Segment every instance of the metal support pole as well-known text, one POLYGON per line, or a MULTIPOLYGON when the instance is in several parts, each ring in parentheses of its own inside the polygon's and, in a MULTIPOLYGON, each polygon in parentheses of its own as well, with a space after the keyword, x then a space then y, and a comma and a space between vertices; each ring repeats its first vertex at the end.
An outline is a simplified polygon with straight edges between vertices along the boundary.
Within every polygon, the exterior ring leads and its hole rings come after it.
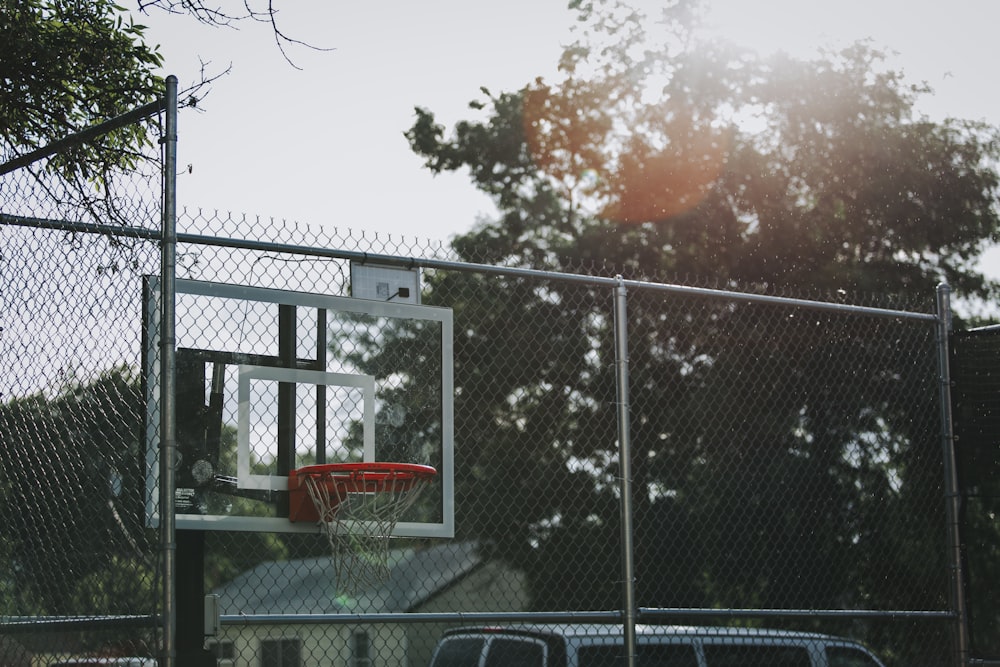
MULTIPOLYGON (((277 400, 277 431, 276 435, 277 447, 276 471, 279 476, 287 476, 295 466, 294 461, 296 446, 296 384, 292 382, 279 382, 277 400)), ((280 303, 278 307, 278 355, 281 365, 285 368, 296 368, 297 321, 297 307, 280 303)), ((278 516, 288 516, 288 492, 280 492, 276 502, 278 516)))
POLYGON ((165 135, 162 140, 163 150, 162 232, 161 247, 161 289, 162 299, 160 343, 161 367, 160 405, 161 409, 160 438, 160 537, 163 554, 162 593, 162 657, 160 663, 163 667, 174 667, 176 663, 176 600, 175 462, 177 454, 176 431, 175 374, 176 366, 175 313, 176 206, 177 78, 172 75, 166 78, 165 135))
MULTIPOLYGON (((327 385, 317 384, 315 388, 316 402, 316 440, 315 451, 317 464, 326 464, 326 458, 327 436, 326 432, 327 412, 327 385)), ((323 371, 327 370, 327 310, 323 308, 317 308, 316 351, 317 370, 323 371)))
POLYGON ((961 500, 958 483, 951 397, 950 352, 949 339, 951 328, 950 288, 945 283, 937 287, 937 337, 941 426, 941 437, 944 467, 948 557, 950 572, 951 605, 955 616, 955 637, 956 665, 961 667, 969 663, 969 636, 962 561, 961 534, 959 521, 961 500))
POLYGON ((619 275, 614 300, 614 317, 616 360, 617 412, 619 448, 621 510, 623 597, 623 623, 625 656, 628 667, 636 667, 636 615, 633 528, 632 482, 629 393, 629 370, 626 307, 627 303, 625 281, 619 275))

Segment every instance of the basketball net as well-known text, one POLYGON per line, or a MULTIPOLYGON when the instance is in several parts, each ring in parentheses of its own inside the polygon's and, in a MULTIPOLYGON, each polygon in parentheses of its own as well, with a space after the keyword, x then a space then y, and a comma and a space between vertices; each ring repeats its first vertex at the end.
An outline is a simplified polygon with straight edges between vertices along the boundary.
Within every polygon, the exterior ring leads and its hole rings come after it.
POLYGON ((385 582, 390 574, 389 553, 392 533, 401 516, 414 504, 428 485, 429 479, 393 472, 366 475, 364 471, 353 472, 347 481, 333 472, 327 471, 304 476, 303 483, 319 517, 319 524, 329 542, 339 592, 354 596, 385 582))

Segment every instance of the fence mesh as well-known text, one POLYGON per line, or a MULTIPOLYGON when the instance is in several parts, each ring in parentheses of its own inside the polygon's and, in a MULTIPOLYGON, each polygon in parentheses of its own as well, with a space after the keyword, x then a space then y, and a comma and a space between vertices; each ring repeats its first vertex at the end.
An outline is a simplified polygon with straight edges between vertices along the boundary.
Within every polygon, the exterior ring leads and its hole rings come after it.
MULTIPOLYGON (((635 280, 626 289, 636 603, 643 621, 811 630, 863 641, 889 665, 953 663, 935 329, 933 319, 811 306, 800 301, 748 301, 739 293, 690 294, 635 280)), ((439 633, 472 617, 546 621, 551 615, 620 621, 623 587, 618 408, 613 287, 606 283, 481 270, 446 245, 194 210, 178 216, 177 278, 340 296, 350 295, 350 263, 316 249, 439 261, 423 271, 422 303, 450 308, 454 316, 455 537, 397 539, 387 580, 349 595, 336 586, 326 540, 318 534, 204 530, 202 581, 206 592, 217 596, 223 624, 215 636, 195 638, 222 665, 426 665, 439 633)), ((55 189, 61 181, 40 166, 0 176, 0 392, 0 664, 48 664, 70 655, 158 655, 163 565, 158 529, 147 521, 149 460, 150 417, 142 376, 144 347, 143 278, 159 274, 159 227, 161 159, 154 155, 115 182, 115 195, 95 203, 55 189), (89 234, 78 223, 118 226, 89 234)), ((384 363, 375 375, 403 384, 421 382, 420 357, 387 362, 391 339, 413 333, 399 330, 354 339, 357 356, 384 363)), ((234 448, 235 416, 224 418, 222 448, 234 448)), ((254 318, 241 318, 247 336, 270 336, 254 318)), ((890 305, 926 312, 928 303, 890 305)), ((179 406, 178 423, 197 418, 179 406)), ((178 319, 181 334, 195 324, 178 319)))
MULTIPOLYGON (((157 534, 147 531, 141 510, 144 504, 143 411, 139 358, 141 323, 141 275, 159 273, 159 245, 142 237, 159 236, 163 171, 159 148, 153 143, 129 148, 122 161, 97 170, 59 153, 0 177, 0 345, 0 533, 0 613, 5 623, 0 635, 0 665, 48 664, 60 657, 97 651, 128 655, 151 655, 157 652, 154 617, 161 577, 157 534), (87 225, 107 228, 103 235, 78 231, 87 225)), ((146 119, 150 137, 157 137, 159 118, 146 119)), ((77 159, 82 152, 78 145, 72 150, 77 159)))

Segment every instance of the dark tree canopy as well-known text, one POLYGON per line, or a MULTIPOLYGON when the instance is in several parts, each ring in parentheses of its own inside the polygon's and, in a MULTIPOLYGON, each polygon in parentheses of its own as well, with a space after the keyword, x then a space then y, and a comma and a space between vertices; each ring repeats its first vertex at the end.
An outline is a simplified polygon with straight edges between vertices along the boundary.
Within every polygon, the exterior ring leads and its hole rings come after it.
POLYGON ((0 29, 6 37, 0 51, 0 71, 3 81, 0 91, 0 125, 4 147, 23 153, 125 112, 162 94, 163 81, 152 72, 161 64, 160 54, 143 41, 144 26, 133 23, 120 7, 110 1, 79 2, 68 0, 12 0, 4 2, 0 18, 0 29))
MULTIPOLYGON (((917 113, 915 103, 930 91, 886 67, 882 53, 865 42, 801 62, 781 55, 766 59, 721 43, 695 40, 690 2, 673 2, 658 23, 618 3, 579 3, 582 37, 564 50, 559 81, 536 80, 518 91, 490 92, 471 104, 476 118, 445 129, 430 110, 420 109, 406 137, 432 172, 467 170, 475 186, 492 197, 501 213, 454 240, 455 251, 472 261, 578 272, 589 270, 739 289, 931 297, 941 280, 970 298, 989 299, 997 290, 976 268, 976 258, 998 231, 997 130, 958 120, 934 122, 917 113)), ((643 579, 639 604, 675 606, 921 609, 944 607, 939 452, 933 451, 937 392, 925 374, 933 341, 915 330, 908 349, 880 323, 812 315, 813 329, 785 327, 795 317, 766 309, 631 296, 628 315, 637 556, 643 579)), ((619 591, 599 574, 614 569, 618 556, 614 388, 610 303, 598 291, 519 279, 439 273, 431 277, 430 301, 455 309, 456 429, 464 442, 455 480, 461 533, 480 538, 527 571, 535 606, 548 609, 613 608, 619 591), (570 554, 593 567, 592 587, 574 586, 562 564, 570 554), (546 498, 526 512, 527 498, 546 498)))
POLYGON ((3 505, 7 540, 3 552, 4 570, 18 575, 3 585, 10 595, 1 599, 4 614, 93 612, 96 603, 115 613, 128 613, 153 602, 151 549, 142 525, 144 472, 141 468, 140 441, 141 400, 139 388, 127 369, 117 368, 102 375, 87 385, 73 385, 51 400, 40 394, 14 399, 0 405, 0 478, 0 501, 3 505), (91 596, 102 581, 109 585, 103 596, 91 596), (74 577, 73 582, 63 581, 63 577, 74 577))
MULTIPOLYGON (((141 388, 133 371, 123 366, 106 372, 91 381, 71 384, 56 396, 33 395, 0 402, 0 516, 6 532, 0 550, 0 616, 112 613, 142 613, 154 608, 159 595, 156 553, 160 542, 157 530, 146 525, 145 410, 141 388)), ((211 588, 266 560, 279 558, 290 550, 278 535, 247 533, 226 539, 215 534, 208 538, 211 549, 205 563, 206 584, 211 588)), ((236 429, 227 426, 222 433, 222 457, 235 457, 236 429)))
MULTIPOLYGON (((146 27, 136 22, 129 10, 110 0, 80 2, 73 0, 3 0, 0 12, 0 29, 6 37, 0 50, 0 161, 24 154, 132 110, 164 94, 164 81, 156 72, 163 64, 158 48, 146 42, 146 27)), ((110 169, 133 167, 137 152, 149 145, 148 126, 135 124, 115 131, 86 148, 66 151, 49 163, 83 192, 110 169)), ((137 4, 141 13, 153 10, 187 14, 194 20, 217 26, 233 26, 247 20, 268 24, 284 57, 294 66, 285 50, 290 44, 312 48, 281 31, 273 4, 235 3, 234 9, 193 0, 144 0, 137 4)), ((210 73, 203 70, 195 81, 185 82, 181 94, 182 103, 194 105, 205 95, 213 81, 228 71, 210 73)))
POLYGON ((565 50, 559 82, 538 80, 518 91, 490 95, 473 105, 487 113, 487 120, 459 122, 449 135, 428 110, 420 109, 407 137, 433 172, 468 168, 477 187, 494 197, 502 217, 457 240, 458 249, 489 261, 508 257, 550 264, 559 256, 636 268, 649 275, 692 276, 724 283, 814 286, 895 292, 928 289, 943 279, 965 295, 987 296, 991 290, 974 263, 997 229, 996 129, 964 121, 932 122, 916 113, 915 102, 930 91, 885 68, 883 54, 865 42, 803 62, 779 55, 765 60, 722 43, 694 43, 684 3, 678 1, 659 24, 633 11, 583 2, 584 35, 565 50), (645 25, 667 26, 655 37, 644 32, 645 25))

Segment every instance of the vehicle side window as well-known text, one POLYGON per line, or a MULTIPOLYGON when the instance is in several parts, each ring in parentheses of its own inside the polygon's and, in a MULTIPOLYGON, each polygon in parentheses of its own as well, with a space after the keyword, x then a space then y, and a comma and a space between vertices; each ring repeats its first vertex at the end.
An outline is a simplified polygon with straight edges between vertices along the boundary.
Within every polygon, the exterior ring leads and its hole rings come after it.
POLYGON ((465 638, 452 638, 441 643, 432 661, 433 667, 478 667, 480 657, 482 653, 484 642, 482 638, 469 637, 465 638))
POLYGON ((541 642, 498 638, 491 642, 486 660, 485 667, 545 667, 545 651, 541 642))
POLYGON ((704 645, 704 652, 708 667, 809 667, 811 663, 808 651, 805 647, 755 644, 722 644, 718 645, 704 645))
MULTIPOLYGON (((636 664, 640 667, 697 667, 698 663, 693 646, 678 644, 663 644, 659 645, 649 644, 637 646, 636 664)), ((578 650, 579 662, 579 667, 618 667, 624 663, 624 647, 620 645, 583 646, 578 650)))
POLYGON ((863 651, 855 648, 842 646, 833 646, 826 649, 827 660, 829 667, 878 667, 878 663, 869 655, 863 651))

